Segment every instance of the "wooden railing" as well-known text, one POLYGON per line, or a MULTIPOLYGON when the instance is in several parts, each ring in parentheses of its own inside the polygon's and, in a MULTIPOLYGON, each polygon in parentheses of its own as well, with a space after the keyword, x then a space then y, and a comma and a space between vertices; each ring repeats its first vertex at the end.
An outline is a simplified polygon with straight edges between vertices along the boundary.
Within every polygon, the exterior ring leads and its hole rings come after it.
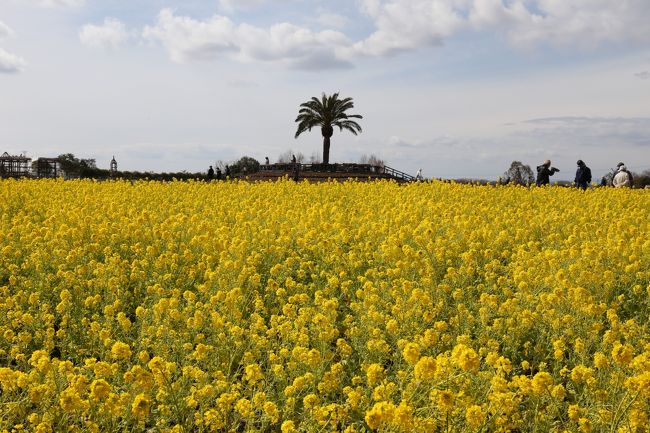
POLYGON ((390 167, 386 166, 383 167, 384 173, 396 178, 406 181, 414 181, 417 179, 413 176, 408 174, 390 167))
POLYGON ((338 173, 348 173, 353 174, 365 173, 379 175, 386 175, 404 181, 414 181, 415 177, 403 172, 387 166, 382 166, 367 164, 345 163, 329 164, 315 163, 311 164, 291 163, 277 163, 275 164, 266 164, 260 165, 260 171, 281 172, 287 172, 292 173, 296 171, 303 172, 338 173))

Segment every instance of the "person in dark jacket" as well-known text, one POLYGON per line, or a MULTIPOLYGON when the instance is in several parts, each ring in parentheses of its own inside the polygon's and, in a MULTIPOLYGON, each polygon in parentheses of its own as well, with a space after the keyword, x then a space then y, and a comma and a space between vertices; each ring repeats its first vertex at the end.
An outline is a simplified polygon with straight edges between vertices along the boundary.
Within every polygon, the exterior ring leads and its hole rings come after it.
POLYGON ((551 167, 551 160, 546 160, 543 164, 537 167, 537 177, 536 182, 537 186, 549 185, 550 181, 549 177, 554 175, 555 173, 561 171, 555 167, 551 167))
POLYGON ((216 178, 217 180, 221 180, 222 178, 222 172, 220 168, 221 167, 217 167, 216 178))
POLYGON ((578 160, 577 163, 578 168, 577 169, 575 178, 574 182, 575 186, 579 188, 586 189, 590 185, 592 178, 591 171, 582 160, 578 160))
POLYGON ((214 177, 214 170, 212 166, 209 166, 209 169, 207 173, 207 177, 208 181, 211 181, 214 177))

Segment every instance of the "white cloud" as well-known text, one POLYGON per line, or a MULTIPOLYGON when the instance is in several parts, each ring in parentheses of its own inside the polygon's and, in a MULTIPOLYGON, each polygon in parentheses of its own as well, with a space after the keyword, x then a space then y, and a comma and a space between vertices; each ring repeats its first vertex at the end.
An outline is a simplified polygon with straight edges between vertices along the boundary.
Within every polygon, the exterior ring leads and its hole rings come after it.
POLYGON ((556 117, 533 119, 528 120, 522 123, 534 126, 533 130, 526 131, 525 135, 551 142, 559 142, 563 139, 567 142, 592 147, 603 146, 612 148, 616 146, 632 145, 641 146, 650 146, 650 118, 644 117, 594 117, 578 116, 568 117, 556 117))
MULTIPOLYGON (((25 60, 23 58, 9 52, 0 47, 0 73, 13 73, 22 71, 26 64, 25 60)), ((1 21, 0 22, 0 40, 13 36, 14 34, 12 29, 1 21)))
POLYGON ((233 11, 237 9, 249 9, 261 6, 269 0, 219 0, 219 5, 222 10, 229 11, 233 11))
POLYGON ((546 42, 551 44, 563 46, 594 47, 602 43, 615 42, 647 42, 650 38, 650 28, 647 24, 650 14, 650 2, 643 0, 614 1, 606 0, 574 0, 570 1, 548 0, 535 0, 527 8, 522 2, 518 2, 510 9, 512 26, 508 38, 516 45, 527 45, 546 42))
POLYGON ((218 15, 202 21, 183 16, 176 16, 170 9, 165 9, 160 12, 156 25, 144 27, 143 36, 147 39, 160 41, 168 51, 172 60, 180 63, 197 59, 214 59, 229 53, 240 61, 277 61, 286 63, 290 67, 305 69, 329 67, 330 68, 349 66, 347 62, 337 56, 336 50, 350 43, 342 33, 330 30, 315 32, 303 27, 287 23, 278 23, 267 29, 247 24, 236 24, 227 17, 218 15))
POLYGON ((237 49, 234 38, 236 29, 234 23, 227 17, 216 15, 205 21, 199 21, 188 17, 176 16, 171 9, 163 9, 158 16, 158 20, 155 26, 146 26, 143 31, 143 38, 160 41, 169 52, 172 61, 180 63, 195 59, 213 58, 226 51, 232 51, 237 49))
POLYGON ((115 49, 122 45, 127 41, 129 36, 125 25, 119 20, 107 17, 102 25, 87 24, 83 26, 79 33, 80 42, 89 47, 96 48, 115 49))
MULTIPOLYGON (((295 68, 308 69, 350 67, 350 61, 360 55, 381 57, 441 44, 447 39, 463 32, 481 32, 502 34, 515 47, 526 48, 542 44, 583 48, 593 48, 605 43, 650 42, 650 27, 645 24, 650 17, 650 0, 627 0, 621 3, 608 0, 357 0, 358 8, 373 22, 374 30, 366 37, 353 43, 339 30, 348 24, 348 18, 317 9, 318 16, 310 21, 330 30, 317 32, 306 27, 284 22, 267 27, 235 22, 223 14, 200 20, 175 14, 171 9, 162 9, 154 26, 146 26, 143 32, 145 38, 161 42, 167 49, 173 61, 180 62, 196 59, 215 59, 228 53, 233 57, 246 61, 282 61, 295 68)), ((225 10, 253 8, 268 4, 272 0, 220 0, 220 7, 225 10)), ((293 0, 273 0, 286 3, 293 0)))
POLYGON ((268 4, 272 4, 276 5, 285 4, 290 2, 305 1, 303 0, 218 0, 218 4, 219 10, 228 13, 232 13, 236 11, 241 10, 246 11, 258 8, 264 6, 268 4))
POLYGON ((0 73, 12 73, 19 72, 25 67, 26 63, 23 58, 8 52, 1 48, 0 49, 0 73))
POLYGON ((251 60, 279 60, 283 59, 302 60, 310 59, 314 53, 320 51, 322 55, 333 52, 334 48, 347 44, 347 39, 342 33, 330 30, 314 32, 306 28, 287 23, 281 23, 271 26, 268 30, 245 24, 238 26, 237 37, 241 52, 244 57, 251 60))
POLYGON ((85 5, 85 0, 40 0, 39 4, 46 7, 79 7, 85 5))
POLYGON ((328 28, 338 29, 342 29, 348 25, 350 20, 346 17, 338 14, 333 13, 323 12, 318 16, 316 21, 321 25, 328 28))
POLYGON ((353 46, 353 53, 377 56, 388 55, 398 51, 409 50, 441 43, 446 38, 464 30, 504 32, 514 46, 526 47, 538 44, 549 44, 561 46, 595 47, 602 43, 635 42, 646 42, 650 40, 650 26, 646 25, 650 17, 650 2, 643 0, 614 1, 608 0, 359 0, 360 9, 374 22, 375 30, 371 35, 353 46))
POLYGON ((1 21, 0 22, 0 40, 9 37, 13 35, 13 30, 1 21))
POLYGON ((440 44, 443 39, 456 33, 467 25, 458 6, 459 1, 447 0, 360 0, 361 10, 373 20, 376 29, 369 37, 354 44, 352 48, 352 53, 376 56, 390 55, 402 51, 415 49, 424 46, 440 44))

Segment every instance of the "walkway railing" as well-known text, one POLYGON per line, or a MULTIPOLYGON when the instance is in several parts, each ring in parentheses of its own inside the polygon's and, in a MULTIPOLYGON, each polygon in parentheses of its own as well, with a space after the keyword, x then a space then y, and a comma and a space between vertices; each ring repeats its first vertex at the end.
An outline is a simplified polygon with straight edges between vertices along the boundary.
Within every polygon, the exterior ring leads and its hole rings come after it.
POLYGON ((414 181, 417 179, 413 176, 408 174, 390 167, 384 165, 383 170, 384 168, 384 173, 402 180, 409 181, 414 181))
POLYGON ((403 172, 387 166, 382 166, 367 164, 345 163, 330 164, 314 163, 310 164, 292 163, 278 163, 274 164, 264 164, 260 165, 260 171, 267 172, 288 172, 293 173, 297 168, 299 172, 343 173, 355 174, 364 173, 379 175, 386 175, 404 181, 414 181, 415 177, 403 172))

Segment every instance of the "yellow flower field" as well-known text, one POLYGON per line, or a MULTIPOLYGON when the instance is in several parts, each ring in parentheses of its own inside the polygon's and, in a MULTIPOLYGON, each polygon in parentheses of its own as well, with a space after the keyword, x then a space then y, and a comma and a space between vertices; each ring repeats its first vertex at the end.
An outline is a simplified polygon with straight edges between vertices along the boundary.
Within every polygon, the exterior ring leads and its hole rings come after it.
POLYGON ((179 183, 4 180, 0 184, 0 431, 71 432, 331 432, 649 432, 650 407, 650 193, 638 190, 489 187, 436 183, 401 185, 393 183, 179 183))

